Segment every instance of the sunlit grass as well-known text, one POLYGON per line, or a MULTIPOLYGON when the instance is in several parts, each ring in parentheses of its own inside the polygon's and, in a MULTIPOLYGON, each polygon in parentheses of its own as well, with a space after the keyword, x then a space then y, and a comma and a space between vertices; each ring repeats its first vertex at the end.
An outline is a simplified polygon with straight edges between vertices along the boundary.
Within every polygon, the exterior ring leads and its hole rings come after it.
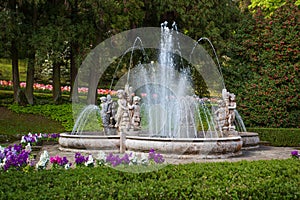
MULTIPOLYGON (((0 80, 12 80, 12 68, 11 59, 7 59, 1 58, 0 61, 0 80)), ((20 81, 24 81, 26 80, 27 62, 26 60, 19 60, 19 69, 20 81)))

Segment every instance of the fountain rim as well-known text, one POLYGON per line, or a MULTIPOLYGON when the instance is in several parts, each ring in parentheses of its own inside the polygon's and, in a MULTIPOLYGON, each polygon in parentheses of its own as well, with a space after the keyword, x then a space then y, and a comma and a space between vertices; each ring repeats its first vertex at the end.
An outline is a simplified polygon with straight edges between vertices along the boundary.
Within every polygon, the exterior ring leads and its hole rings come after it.
MULTIPOLYGON (((126 139, 137 140, 149 140, 154 141, 173 142, 211 142, 230 141, 236 141, 241 139, 241 136, 222 137, 218 138, 174 138, 156 137, 136 136, 134 136, 126 135, 126 139)), ((78 135, 73 135, 69 133, 62 133, 61 132, 60 137, 69 138, 77 138, 84 139, 82 138, 93 139, 119 139, 120 137, 120 135, 90 135, 86 134, 78 135)))

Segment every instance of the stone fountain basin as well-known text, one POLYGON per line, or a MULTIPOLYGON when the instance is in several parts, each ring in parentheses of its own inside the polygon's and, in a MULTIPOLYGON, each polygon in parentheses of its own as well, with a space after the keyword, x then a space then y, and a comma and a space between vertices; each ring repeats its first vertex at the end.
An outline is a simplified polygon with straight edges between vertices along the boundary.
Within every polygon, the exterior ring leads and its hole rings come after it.
POLYGON ((243 145, 242 149, 254 149, 259 147, 259 141, 260 143, 259 135, 258 133, 252 132, 239 132, 239 135, 241 136, 243 143, 243 145))
POLYGON ((148 152, 152 148, 156 150, 156 152, 163 154, 167 157, 182 158, 188 158, 192 157, 203 158, 223 158, 240 155, 243 142, 240 136, 217 138, 170 138, 135 136, 123 134, 119 135, 100 135, 95 133, 78 135, 72 135, 68 133, 62 133, 59 138, 60 150, 65 151, 70 151, 74 152, 83 151, 92 152, 101 150, 106 152, 123 153, 124 151, 131 152, 148 152))
POLYGON ((60 150, 65 151, 77 152, 82 151, 98 151, 100 150, 110 152, 119 152, 120 150, 120 136, 118 135, 103 135, 103 133, 86 133, 79 135, 72 135, 69 133, 62 133, 59 138, 60 150))
POLYGON ((239 155, 241 155, 242 141, 240 136, 221 138, 167 138, 149 137, 127 136, 125 142, 125 144, 127 151, 142 152, 148 152, 152 148, 158 152, 170 157, 181 158, 197 157, 206 158, 224 158, 239 155))

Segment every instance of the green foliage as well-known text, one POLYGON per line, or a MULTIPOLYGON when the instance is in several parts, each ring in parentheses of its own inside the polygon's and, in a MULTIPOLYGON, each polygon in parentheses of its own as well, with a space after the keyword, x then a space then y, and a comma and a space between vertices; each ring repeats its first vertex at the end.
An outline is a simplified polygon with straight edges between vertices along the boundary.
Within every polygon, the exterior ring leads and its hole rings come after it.
POLYGON ((41 115, 48 117, 61 123, 64 128, 65 126, 66 131, 71 131, 74 125, 72 109, 72 104, 53 105, 51 104, 29 106, 31 105, 25 106, 19 106, 15 104, 9 106, 9 109, 17 113, 25 113, 41 115))
POLYGON ((291 129, 271 128, 247 128, 247 131, 260 133, 259 134, 260 140, 270 142, 271 145, 273 146, 292 147, 299 147, 300 145, 300 129, 291 129))
POLYGON ((300 16, 298 7, 289 1, 286 4, 275 11, 271 18, 266 19, 261 12, 257 12, 253 19, 249 18, 245 20, 240 29, 235 36, 235 42, 231 49, 230 60, 224 70, 225 80, 229 90, 237 94, 238 108, 246 126, 255 127, 299 127, 300 116, 299 93, 300 95, 299 80, 299 44, 298 40, 299 36, 299 29, 298 25, 300 16))
MULTIPOLYGON (((286 0, 251 0, 251 4, 249 5, 249 9, 251 9, 255 12, 257 8, 261 9, 264 13, 267 16, 265 17, 270 17, 274 12, 276 10, 282 6, 286 4, 286 0)), ((297 4, 297 7, 300 3, 300 0, 294 0, 296 6, 297 4)))
POLYGON ((300 164, 299 160, 292 159, 282 160, 256 161, 250 162, 246 161, 231 163, 227 162, 213 163, 195 163, 183 165, 169 165, 160 170, 147 173, 128 173, 120 171, 107 167, 85 168, 79 168, 68 170, 46 170, 27 173, 16 171, 12 171, 1 173, 0 199, 120 199, 118 198, 126 199, 299 199, 300 164))

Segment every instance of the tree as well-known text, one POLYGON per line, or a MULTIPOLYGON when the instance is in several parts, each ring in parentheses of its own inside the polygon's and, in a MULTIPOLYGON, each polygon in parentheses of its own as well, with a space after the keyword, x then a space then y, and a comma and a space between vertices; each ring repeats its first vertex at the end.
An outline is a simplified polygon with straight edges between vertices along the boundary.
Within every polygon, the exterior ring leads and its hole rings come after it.
POLYGON ((23 37, 24 42, 24 46, 26 46, 26 52, 25 54, 28 60, 27 72, 26 81, 26 86, 25 93, 27 100, 28 103, 32 105, 34 104, 34 100, 33 89, 34 81, 36 54, 36 50, 34 38, 36 33, 37 28, 38 16, 39 12, 38 8, 40 3, 39 1, 24 1, 21 8, 19 9, 22 11, 24 18, 22 21, 23 25, 23 32, 25 36, 26 37, 23 37))
POLYGON ((299 72, 299 44, 298 40, 299 36, 299 8, 291 1, 286 1, 286 4, 274 11, 273 15, 268 18, 258 9, 253 18, 248 17, 248 24, 244 23, 240 30, 236 34, 234 38, 235 42, 231 50, 232 54, 227 56, 232 59, 227 63, 226 70, 227 82, 231 91, 238 95, 237 99, 242 116, 246 125, 250 126, 271 127, 299 127, 300 115, 299 96, 300 92, 299 85, 300 81, 299 72))
POLYGON ((20 41, 20 27, 19 25, 21 21, 21 15, 19 14, 18 5, 19 5, 17 1, 13 0, 8 2, 7 6, 8 16, 7 16, 8 21, 7 26, 8 24, 8 30, 6 31, 7 35, 6 36, 8 41, 10 41, 10 54, 12 62, 12 68, 14 97, 14 102, 18 104, 26 104, 26 98, 25 100, 23 91, 21 91, 20 87, 19 72, 19 68, 18 64, 19 54, 18 46, 20 41))
MULTIPOLYGON (((272 16, 274 12, 275 11, 282 6, 286 4, 286 0, 251 0, 251 4, 249 6, 250 9, 254 12, 259 8, 263 13, 268 18, 272 16)), ((299 6, 300 4, 300 0, 295 0, 295 5, 299 6)))

